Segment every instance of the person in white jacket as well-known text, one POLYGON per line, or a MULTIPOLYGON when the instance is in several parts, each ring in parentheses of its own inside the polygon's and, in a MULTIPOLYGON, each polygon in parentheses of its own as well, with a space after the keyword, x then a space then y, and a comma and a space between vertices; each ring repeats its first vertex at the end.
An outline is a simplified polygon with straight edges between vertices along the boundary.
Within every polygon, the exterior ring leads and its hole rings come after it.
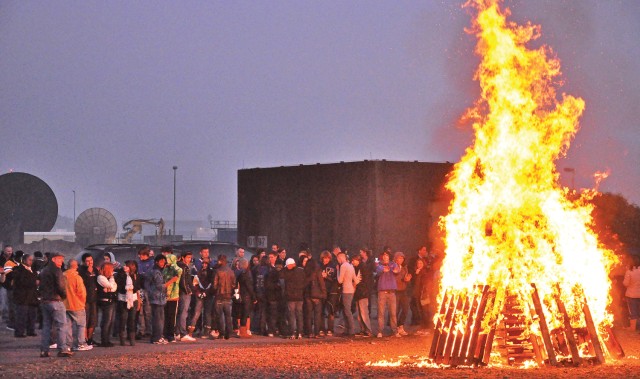
POLYGON ((359 279, 356 275, 353 267, 347 260, 345 252, 339 252, 337 255, 337 260, 339 265, 338 270, 338 281, 342 286, 342 293, 343 313, 346 329, 342 336, 347 338, 354 337, 355 333, 354 328, 354 321, 352 311, 352 304, 356 286, 359 282, 359 279))
POLYGON ((630 325, 630 330, 640 331, 640 324, 637 322, 640 317, 640 256, 636 255, 632 256, 633 262, 631 267, 626 271, 623 283, 626 288, 625 296, 626 298, 629 311, 630 325))

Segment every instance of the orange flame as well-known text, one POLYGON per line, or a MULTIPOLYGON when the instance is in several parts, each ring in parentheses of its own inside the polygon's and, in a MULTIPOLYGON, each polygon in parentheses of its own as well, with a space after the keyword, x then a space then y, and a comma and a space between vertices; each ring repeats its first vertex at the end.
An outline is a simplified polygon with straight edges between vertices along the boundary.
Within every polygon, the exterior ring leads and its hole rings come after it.
POLYGON ((497 318, 506 291, 517 294, 524 305, 528 304, 531 297, 531 283, 536 283, 550 326, 559 325, 561 320, 550 307, 558 286, 573 323, 580 323, 581 296, 584 292, 596 324, 602 327, 611 323, 612 317, 607 311, 611 283, 608 277, 609 269, 616 259, 612 252, 601 247, 591 227, 591 207, 582 199, 571 201, 560 184, 555 161, 565 154, 578 128, 578 120, 584 110, 585 101, 564 93, 559 99, 555 90, 560 84, 560 63, 546 45, 532 50, 525 45, 540 36, 540 27, 531 24, 521 25, 508 21, 509 9, 502 11, 495 1, 476 0, 469 3, 478 11, 470 31, 478 38, 476 52, 482 59, 475 78, 481 85, 481 99, 465 114, 474 116, 475 141, 451 173, 447 187, 454 195, 449 214, 440 221, 446 233, 446 256, 443 263, 441 299, 445 290, 461 291, 477 284, 487 284, 498 290, 493 318, 497 318))

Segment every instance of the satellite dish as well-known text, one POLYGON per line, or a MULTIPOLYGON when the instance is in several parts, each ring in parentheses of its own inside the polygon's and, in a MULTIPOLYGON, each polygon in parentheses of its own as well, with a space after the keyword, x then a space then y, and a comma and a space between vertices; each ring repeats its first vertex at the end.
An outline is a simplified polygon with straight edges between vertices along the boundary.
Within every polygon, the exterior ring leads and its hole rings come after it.
POLYGON ((76 236, 76 242, 83 247, 94 244, 112 243, 116 236, 117 230, 117 223, 115 218, 112 213, 103 208, 90 208, 81 213, 76 220, 74 228, 76 236))
POLYGON ((58 204, 54 193, 46 183, 37 177, 26 173, 12 173, 0 175, 0 240, 6 244, 19 243, 23 242, 24 232, 49 232, 55 224, 58 216, 58 204))

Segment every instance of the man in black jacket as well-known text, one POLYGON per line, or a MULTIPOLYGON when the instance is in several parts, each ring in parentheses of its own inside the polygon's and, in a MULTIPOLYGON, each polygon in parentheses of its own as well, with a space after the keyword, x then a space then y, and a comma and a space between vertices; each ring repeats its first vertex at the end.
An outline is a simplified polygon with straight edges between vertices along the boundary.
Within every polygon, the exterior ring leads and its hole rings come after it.
POLYGON ((304 290, 306 283, 306 277, 302 267, 296 267, 295 259, 288 258, 285 263, 285 268, 280 271, 280 277, 284 279, 285 291, 285 298, 287 302, 289 321, 289 326, 292 334, 288 337, 291 339, 295 338, 299 339, 302 338, 303 324, 303 312, 304 290))
POLYGON ((79 267, 78 272, 82 279, 85 286, 86 292, 85 315, 86 313, 86 340, 88 345, 97 345, 93 339, 94 331, 97 324, 97 280, 98 272, 94 265, 94 262, 91 253, 86 253, 82 255, 82 266, 79 267))
POLYGON ((66 321, 66 309, 62 300, 66 298, 66 282, 61 269, 65 257, 59 253, 53 253, 51 257, 51 263, 44 268, 40 276, 40 288, 42 300, 41 305, 43 316, 43 325, 40 357, 49 357, 49 349, 51 342, 51 331, 52 325, 55 329, 57 334, 57 345, 60 350, 57 356, 64 357, 71 357, 73 354, 66 338, 67 334, 65 329, 66 321))
MULTIPOLYGON (((269 269, 265 277, 265 296, 268 303, 268 336, 273 338, 277 331, 278 325, 282 326, 283 323, 281 319, 283 316, 278 310, 279 304, 282 300, 282 289, 280 285, 279 272, 276 266, 278 255, 277 251, 272 251, 268 253, 269 265, 269 269)), ((280 330, 281 334, 283 331, 281 328, 280 330)))
POLYGON ((192 259, 192 251, 187 251, 181 254, 181 259, 178 263, 178 265, 182 270, 182 274, 179 283, 179 294, 178 313, 177 332, 181 341, 188 342, 192 342, 196 339, 189 335, 187 328, 187 320, 193 292, 192 288, 193 282, 193 277, 190 266, 192 259))

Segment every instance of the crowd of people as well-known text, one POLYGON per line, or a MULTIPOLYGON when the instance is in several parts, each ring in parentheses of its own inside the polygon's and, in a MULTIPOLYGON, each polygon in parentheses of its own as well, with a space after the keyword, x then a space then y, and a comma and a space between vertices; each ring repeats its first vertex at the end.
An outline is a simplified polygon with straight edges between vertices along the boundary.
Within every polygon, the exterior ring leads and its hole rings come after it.
POLYGON ((0 262, 0 296, 7 308, 2 315, 17 339, 36 335, 36 324, 40 323, 41 332, 40 355, 48 358, 51 349, 57 349, 60 357, 71 357, 74 351, 90 350, 95 346, 113 348, 112 338, 122 346, 134 346, 136 341, 148 339, 151 343, 161 345, 177 342, 195 342, 198 337, 210 339, 249 338, 255 335, 295 339, 333 337, 383 337, 388 325, 391 335, 399 338, 408 334, 405 328, 409 322, 418 326, 416 334, 425 336, 431 327, 439 276, 439 260, 423 246, 411 258, 385 247, 376 259, 367 247, 352 255, 337 246, 314 257, 308 249, 302 249, 294 256, 288 255, 286 250, 273 243, 270 251, 259 250, 249 258, 240 247, 233 258, 223 255, 213 258, 206 247, 195 254, 190 251, 174 254, 171 246, 162 247, 158 255, 147 246, 138 251, 138 259, 118 263, 112 253, 105 253, 104 261, 96 268, 92 254, 84 254, 79 262, 74 259, 67 260, 59 253, 29 255, 5 245, 0 262), (99 343, 94 334, 99 325, 99 343), (375 317, 378 325, 371 325, 375 317))

